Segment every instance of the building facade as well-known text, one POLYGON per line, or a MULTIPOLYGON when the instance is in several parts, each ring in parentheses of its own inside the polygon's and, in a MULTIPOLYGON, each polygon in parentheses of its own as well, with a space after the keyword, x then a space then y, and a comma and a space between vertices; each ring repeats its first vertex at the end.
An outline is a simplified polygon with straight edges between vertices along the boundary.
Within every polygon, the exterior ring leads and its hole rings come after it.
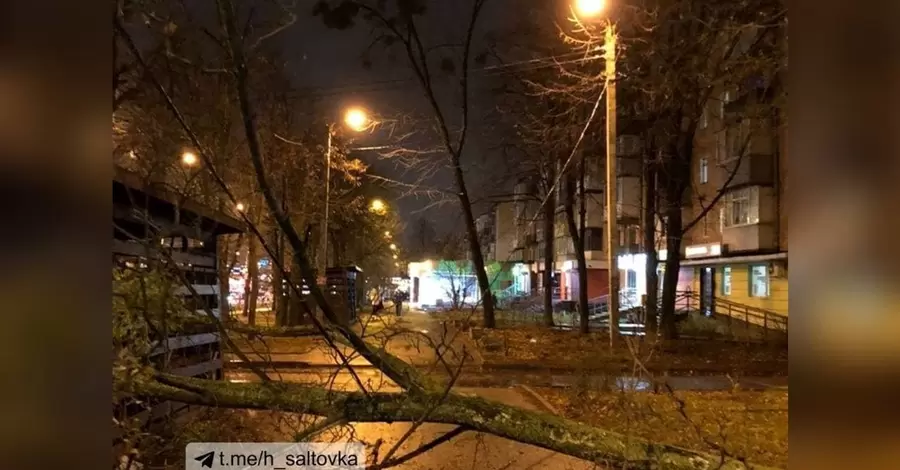
MULTIPOLYGON (((696 134, 691 164, 691 186, 683 201, 683 220, 688 228, 682 240, 681 267, 678 277, 678 290, 699 296, 700 310, 710 313, 717 311, 716 302, 734 304, 786 316, 788 312, 788 228, 786 205, 787 191, 787 126, 782 107, 772 101, 778 89, 752 87, 742 90, 726 90, 709 100, 696 134)), ((618 140, 617 220, 618 264, 623 309, 639 303, 649 287, 646 283, 646 257, 641 247, 643 195, 641 168, 641 141, 634 136, 622 135, 618 140)), ((533 293, 543 290, 543 244, 545 239, 540 184, 525 180, 516 187, 513 215, 516 234, 510 235, 516 260, 528 266, 533 293)), ((587 288, 589 300, 608 294, 608 265, 606 261, 604 187, 600 165, 588 169, 586 180, 586 219, 585 256, 588 265, 587 288)), ((576 300, 580 289, 573 243, 569 235, 561 198, 558 193, 553 237, 554 245, 553 284, 549 286, 558 300, 576 300)), ((658 259, 663 262, 667 256, 662 221, 656 220, 658 259)), ((679 307, 688 307, 691 300, 679 298, 679 307)), ((661 283, 663 270, 661 265, 658 269, 661 283)), ((588 160, 602 163, 602 157, 588 160)))

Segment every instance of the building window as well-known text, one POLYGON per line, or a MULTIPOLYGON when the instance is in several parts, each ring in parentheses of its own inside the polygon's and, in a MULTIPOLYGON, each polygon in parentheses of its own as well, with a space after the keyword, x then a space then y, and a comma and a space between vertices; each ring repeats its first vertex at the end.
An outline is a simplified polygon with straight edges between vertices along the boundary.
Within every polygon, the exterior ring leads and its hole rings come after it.
POLYGON ((750 275, 749 279, 750 285, 750 297, 769 297, 769 284, 768 267, 765 265, 750 265, 750 275))
POLYGON ((708 113, 706 109, 704 108, 701 114, 699 124, 700 129, 704 129, 708 127, 708 113))
POLYGON ((602 251, 603 247, 602 228, 592 227, 585 227, 585 251, 602 251))
POLYGON ((705 238, 709 237, 709 228, 710 222, 709 224, 710 214, 708 213, 706 214, 705 214, 703 218, 702 229, 702 236, 705 238))
POLYGON ((704 157, 700 159, 699 164, 699 180, 702 185, 708 182, 708 159, 704 157))
POLYGON ((738 158, 746 154, 751 145, 751 121, 748 119, 741 119, 740 121, 728 127, 726 131, 727 154, 724 161, 730 161, 738 158))
POLYGON ((726 296, 731 295, 731 268, 732 267, 728 266, 723 267, 722 280, 722 294, 726 296))
POLYGON ((637 289, 637 272, 634 270, 626 270, 626 289, 637 289))
POLYGON ((749 187, 731 192, 724 197, 723 222, 723 228, 745 225, 755 224, 759 222, 759 187, 749 187))

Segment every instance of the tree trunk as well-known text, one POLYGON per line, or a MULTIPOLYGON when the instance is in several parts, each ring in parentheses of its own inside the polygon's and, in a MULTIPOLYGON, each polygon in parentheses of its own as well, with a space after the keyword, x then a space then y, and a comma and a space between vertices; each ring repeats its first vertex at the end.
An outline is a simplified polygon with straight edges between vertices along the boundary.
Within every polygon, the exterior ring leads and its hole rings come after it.
POLYGON ((272 312, 276 326, 280 327, 286 324, 285 319, 286 305, 284 298, 283 280, 280 269, 274 268, 282 263, 280 236, 278 229, 274 227, 272 236, 273 256, 278 259, 273 261, 269 264, 273 266, 271 279, 272 295, 272 312))
POLYGON ((248 320, 248 324, 254 325, 256 320, 256 314, 257 302, 259 291, 259 275, 258 264, 259 258, 258 247, 259 243, 252 235, 248 240, 247 277, 247 281, 245 285, 245 291, 247 294, 245 297, 245 315, 248 320))
POLYGON ((462 208, 468 236, 469 246, 476 277, 481 292, 483 309, 483 324, 485 328, 494 328, 496 325, 494 311, 494 302, 491 294, 490 283, 486 272, 485 265, 471 204, 466 187, 462 168, 459 163, 459 156, 455 155, 454 169, 459 201, 462 208))
POLYGON ((573 175, 570 171, 565 180, 565 194, 564 203, 565 213, 568 231, 573 243, 573 248, 578 267, 579 291, 578 299, 579 327, 581 333, 586 334, 589 332, 588 315, 589 317, 587 291, 586 287, 587 277, 587 266, 584 251, 584 241, 583 234, 576 219, 574 206, 575 198, 575 180, 573 175))
POLYGON ((581 150, 581 155, 579 195, 579 224, 578 228, 579 238, 579 242, 576 248, 576 258, 578 265, 579 289, 579 303, 582 323, 581 332, 587 334, 589 330, 588 290, 587 269, 587 265, 585 253, 586 209, 586 200, 585 183, 586 169, 585 152, 581 150))
POLYGON ((646 255, 646 271, 645 276, 647 293, 644 305, 645 337, 651 344, 655 339, 658 332, 658 300, 659 296, 658 265, 658 259, 656 245, 656 175, 653 163, 645 158, 643 167, 644 209, 642 216, 643 230, 643 250, 646 255))
MULTIPOLYGON (((285 280, 281 269, 273 269, 272 283, 273 285, 273 306, 272 308, 275 319, 276 326, 287 326, 289 323, 288 312, 288 299, 285 290, 285 280)), ((274 255, 277 259, 277 264, 274 259, 271 266, 284 266, 285 258, 285 243, 283 231, 278 226, 273 216, 272 225, 273 223, 272 242, 274 249, 274 255)), ((288 212, 286 187, 287 175, 283 168, 281 180, 281 209, 286 215, 288 212)))
POLYGON ((227 235, 219 238, 217 245, 217 268, 219 291, 219 318, 224 322, 230 321, 231 317, 229 310, 228 297, 230 286, 229 280, 232 263, 230 262, 233 251, 231 247, 230 239, 238 237, 233 235, 227 235))
POLYGON ((554 251, 554 240, 555 220, 556 200, 553 190, 547 196, 543 209, 543 263, 544 267, 543 276, 543 319, 544 325, 550 327, 554 326, 553 311, 553 292, 552 285, 553 281, 554 251))
POLYGON ((666 245, 667 255, 664 274, 661 306, 662 334, 665 339, 677 339, 677 331, 675 321, 675 306, 677 286, 680 267, 680 258, 682 218, 682 213, 680 201, 680 194, 671 184, 666 193, 666 245))

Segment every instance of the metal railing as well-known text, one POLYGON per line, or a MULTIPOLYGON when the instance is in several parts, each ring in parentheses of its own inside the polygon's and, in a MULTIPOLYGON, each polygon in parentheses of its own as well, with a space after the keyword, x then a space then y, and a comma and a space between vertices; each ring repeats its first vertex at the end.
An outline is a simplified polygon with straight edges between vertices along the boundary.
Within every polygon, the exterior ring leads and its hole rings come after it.
MULTIPOLYGON (((788 333, 788 317, 783 314, 770 310, 744 304, 721 298, 713 298, 711 311, 715 316, 724 317, 730 328, 732 320, 739 320, 748 325, 755 325, 761 327, 763 336, 771 330, 788 333)), ((700 292, 691 291, 682 291, 678 294, 687 300, 687 311, 700 310, 701 304, 700 292)))

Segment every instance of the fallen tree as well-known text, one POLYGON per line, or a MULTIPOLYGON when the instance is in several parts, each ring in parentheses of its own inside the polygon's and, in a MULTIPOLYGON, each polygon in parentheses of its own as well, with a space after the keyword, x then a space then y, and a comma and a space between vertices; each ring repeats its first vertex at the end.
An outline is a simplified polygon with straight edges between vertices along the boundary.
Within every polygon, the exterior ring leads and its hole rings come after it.
MULTIPOLYGON (((444 384, 430 380, 413 367, 382 348, 374 347, 337 316, 317 284, 317 276, 308 257, 309 244, 286 215, 267 176, 265 165, 274 156, 267 152, 257 117, 258 110, 251 89, 247 55, 258 43, 274 34, 266 34, 255 41, 247 37, 254 28, 238 28, 240 8, 229 0, 219 0, 216 5, 221 23, 216 39, 222 54, 222 70, 229 74, 233 101, 237 104, 248 153, 264 202, 295 256, 294 260, 325 320, 320 320, 311 314, 312 327, 281 328, 237 327, 238 332, 255 335, 294 336, 319 335, 339 354, 341 363, 353 372, 348 359, 338 351, 337 343, 348 345, 405 391, 398 393, 381 393, 367 390, 358 379, 360 391, 336 391, 324 384, 315 386, 269 381, 256 384, 244 384, 174 376, 137 368, 115 376, 114 387, 118 396, 144 401, 171 401, 221 408, 256 409, 298 413, 326 417, 327 422, 408 422, 414 425, 406 437, 422 422, 453 424, 466 431, 487 433, 616 468, 727 469, 763 468, 726 455, 712 455, 634 438, 544 413, 526 410, 452 392, 453 378, 444 384)), ((161 82, 148 68, 137 46, 125 27, 123 16, 117 15, 114 25, 140 66, 148 70, 148 78, 202 160, 204 171, 208 171, 232 205, 238 202, 217 171, 209 147, 202 142, 161 82)), ((242 213, 251 233, 258 238, 262 249, 271 255, 272 251, 261 231, 242 213)), ((272 256, 274 266, 284 279, 290 279, 284 265, 272 256)), ((462 431, 454 430, 443 437, 448 440, 462 431)), ((220 328, 233 329, 234 325, 219 324, 220 328)), ((437 444, 433 443, 419 448, 423 451, 437 444)), ((289 288, 296 291, 300 288, 291 282, 289 288)), ((396 462, 388 459, 377 467, 396 462)), ((215 318, 207 309, 207 318, 215 318)), ((229 342, 228 348, 238 349, 229 342)))
POLYGON ((428 422, 458 425, 469 431, 487 433, 616 468, 717 469, 725 470, 746 469, 765 470, 769 468, 750 464, 741 460, 698 452, 678 447, 650 442, 608 431, 546 413, 525 410, 480 398, 452 393, 447 394, 439 392, 418 394, 344 392, 290 383, 262 384, 240 384, 159 374, 153 378, 118 385, 128 392, 148 398, 179 401, 190 404, 217 407, 270 410, 316 415, 346 422, 416 422, 426 415, 428 422))

